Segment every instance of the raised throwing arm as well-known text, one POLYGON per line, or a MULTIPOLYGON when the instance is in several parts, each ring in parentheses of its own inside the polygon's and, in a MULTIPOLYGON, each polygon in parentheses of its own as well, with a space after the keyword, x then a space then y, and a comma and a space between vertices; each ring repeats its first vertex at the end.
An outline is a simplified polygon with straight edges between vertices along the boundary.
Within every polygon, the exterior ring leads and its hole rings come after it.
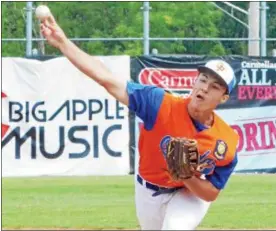
POLYGON ((45 37, 49 44, 55 47, 61 51, 65 57, 67 57, 71 62, 74 65, 82 72, 101 85, 113 96, 119 101, 124 104, 128 106, 128 97, 126 89, 127 82, 123 79, 115 76, 103 65, 101 61, 94 57, 86 53, 79 48, 71 41, 67 37, 63 31, 60 27, 56 22, 52 14, 45 19, 41 23, 40 28, 43 35, 45 37))

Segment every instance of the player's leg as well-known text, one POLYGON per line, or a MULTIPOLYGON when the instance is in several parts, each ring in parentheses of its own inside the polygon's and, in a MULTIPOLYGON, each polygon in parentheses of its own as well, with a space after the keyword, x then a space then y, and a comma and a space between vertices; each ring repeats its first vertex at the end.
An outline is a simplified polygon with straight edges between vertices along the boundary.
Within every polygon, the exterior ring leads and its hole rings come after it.
POLYGON ((166 207, 166 204, 172 196, 172 195, 165 194, 167 195, 161 195, 154 197, 151 195, 155 192, 151 190, 142 185, 136 181, 135 184, 135 194, 136 212, 138 220, 142 230, 161 230, 163 222, 166 207))
POLYGON ((194 230, 200 223, 203 219, 206 214, 211 203, 204 201, 188 192, 185 188, 175 193, 171 200, 169 202, 165 214, 162 230, 194 230))

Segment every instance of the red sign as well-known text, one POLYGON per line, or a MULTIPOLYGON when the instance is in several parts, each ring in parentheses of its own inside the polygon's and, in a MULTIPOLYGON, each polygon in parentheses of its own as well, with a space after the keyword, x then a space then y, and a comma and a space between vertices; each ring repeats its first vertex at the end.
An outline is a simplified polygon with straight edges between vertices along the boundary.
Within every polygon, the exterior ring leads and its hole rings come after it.
MULTIPOLYGON (((7 132, 9 128, 9 126, 5 124, 1 124, 1 138, 3 138, 3 137, 7 132)), ((1 92, 1 98, 4 98, 8 96, 3 92, 1 92)))
POLYGON ((146 68, 142 70, 141 71, 138 78, 140 83, 148 85, 153 85, 159 87, 161 87, 168 90, 178 91, 187 90, 191 91, 196 79, 198 75, 198 73, 197 69, 175 69, 155 68, 146 68))

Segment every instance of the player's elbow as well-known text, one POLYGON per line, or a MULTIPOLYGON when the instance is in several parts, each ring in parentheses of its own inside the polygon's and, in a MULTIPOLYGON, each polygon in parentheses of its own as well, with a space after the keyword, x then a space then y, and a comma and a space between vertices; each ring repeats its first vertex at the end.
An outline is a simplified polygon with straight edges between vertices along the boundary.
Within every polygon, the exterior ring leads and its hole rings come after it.
POLYGON ((103 81, 103 82, 99 84, 104 87, 107 91, 110 94, 116 99, 120 102, 127 106, 128 106, 129 101, 127 100, 129 99, 128 96, 126 89, 127 87, 127 82, 125 81, 120 82, 115 80, 113 82, 113 80, 111 81, 103 81))
POLYGON ((111 94, 112 95, 114 95, 114 91, 116 93, 117 88, 115 87, 118 87, 114 84, 115 83, 111 81, 108 79, 104 79, 106 80, 102 80, 98 82, 99 84, 107 90, 107 92, 111 94))
POLYGON ((210 195, 206 197, 203 199, 207 202, 212 202, 216 200, 217 199, 217 195, 210 195))
POLYGON ((98 82, 98 84, 105 88, 107 90, 109 90, 112 86, 112 82, 111 82, 107 79, 100 79, 96 82, 98 82))
POLYGON ((211 190, 207 193, 206 193, 204 198, 202 199, 205 200, 207 202, 212 202, 216 200, 218 196, 220 191, 217 189, 213 189, 211 190))

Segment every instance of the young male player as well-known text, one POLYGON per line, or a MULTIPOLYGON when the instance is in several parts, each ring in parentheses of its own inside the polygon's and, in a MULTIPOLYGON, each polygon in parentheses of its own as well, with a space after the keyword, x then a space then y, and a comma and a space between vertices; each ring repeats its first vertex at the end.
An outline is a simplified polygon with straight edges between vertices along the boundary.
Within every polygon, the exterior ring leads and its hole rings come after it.
POLYGON ((140 155, 139 166, 135 188, 135 197, 138 220, 142 229, 155 230, 192 230, 198 226, 206 214, 210 205, 217 197, 226 184, 237 163, 236 147, 238 142, 238 136, 231 127, 226 124, 221 118, 214 113, 214 109, 220 104, 227 101, 235 82, 234 72, 230 65, 221 60, 214 60, 207 62, 205 66, 199 67, 199 74, 190 97, 186 99, 174 96, 157 87, 122 81, 122 78, 114 76, 100 61, 81 50, 69 40, 51 15, 41 23, 41 31, 43 35, 51 45, 59 49, 77 68, 102 86, 119 101, 127 106, 143 120, 144 126, 141 131, 139 142, 139 151, 140 155), (166 145, 172 137, 185 137, 197 140, 202 169, 194 172, 194 176, 181 182, 172 181, 166 170, 166 145))

